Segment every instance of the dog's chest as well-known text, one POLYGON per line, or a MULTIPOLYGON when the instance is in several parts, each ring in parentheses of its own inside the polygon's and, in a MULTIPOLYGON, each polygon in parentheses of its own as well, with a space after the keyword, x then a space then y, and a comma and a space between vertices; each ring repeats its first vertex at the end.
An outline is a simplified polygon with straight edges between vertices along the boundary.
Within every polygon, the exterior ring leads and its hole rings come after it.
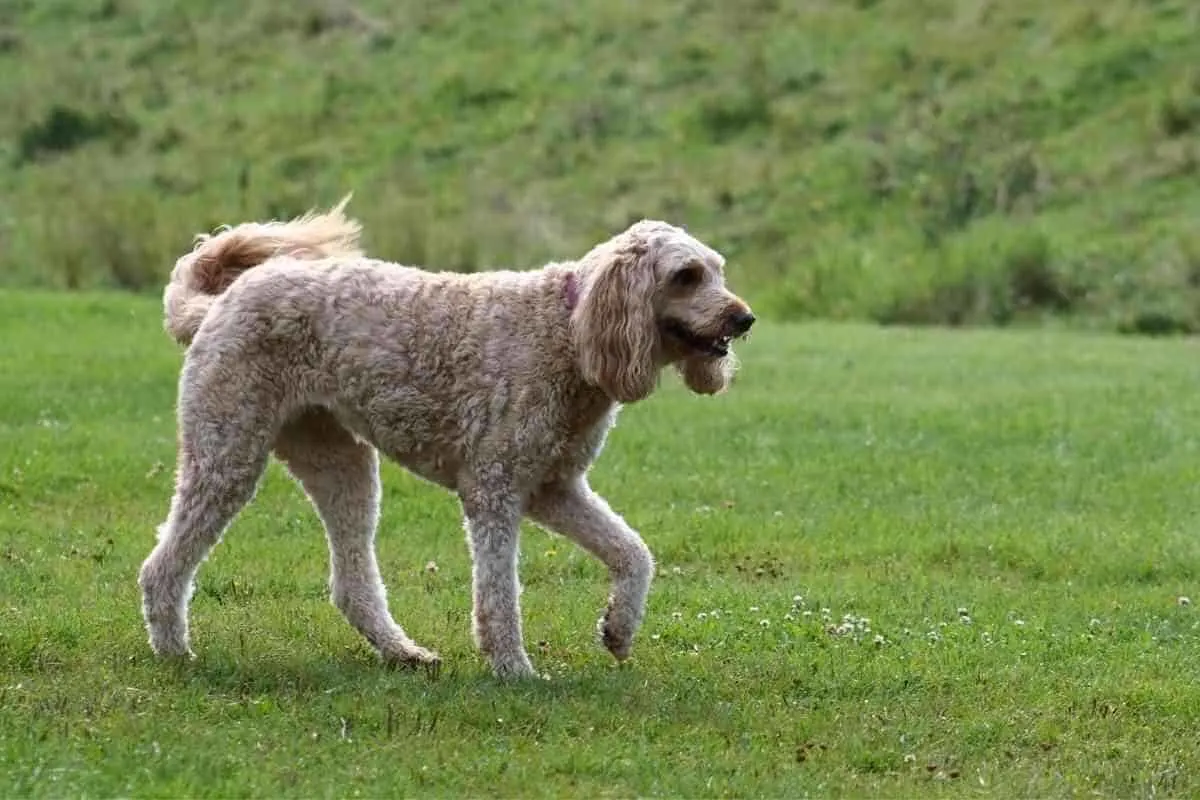
POLYGON ((555 477, 585 472, 601 451, 608 432, 615 422, 618 407, 602 395, 580 397, 575 405, 570 406, 570 410, 564 421, 563 445, 550 468, 555 477))

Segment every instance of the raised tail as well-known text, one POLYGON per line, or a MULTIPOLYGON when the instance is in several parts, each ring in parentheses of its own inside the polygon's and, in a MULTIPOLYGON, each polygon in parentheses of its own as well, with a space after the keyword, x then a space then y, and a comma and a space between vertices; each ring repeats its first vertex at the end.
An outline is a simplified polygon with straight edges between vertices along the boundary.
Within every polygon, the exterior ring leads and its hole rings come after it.
POLYGON ((222 293, 244 272, 278 255, 312 260, 340 256, 353 257, 361 254, 358 242, 362 227, 358 222, 345 216, 344 210, 351 197, 347 196, 328 212, 320 213, 313 211, 292 220, 261 223, 245 223, 224 229, 215 234, 198 234, 193 250, 177 260, 164 293, 164 327, 177 342, 185 346, 191 343, 214 299, 222 293))

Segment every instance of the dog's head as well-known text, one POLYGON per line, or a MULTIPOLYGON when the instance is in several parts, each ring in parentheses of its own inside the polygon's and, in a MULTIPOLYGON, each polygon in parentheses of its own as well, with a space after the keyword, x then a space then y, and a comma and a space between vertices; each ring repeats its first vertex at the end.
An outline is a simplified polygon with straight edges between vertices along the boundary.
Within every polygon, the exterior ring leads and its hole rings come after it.
POLYGON ((663 222, 644 220, 591 250, 581 263, 579 301, 573 315, 573 328, 584 378, 605 390, 613 399, 627 404, 651 394, 662 366, 674 364, 690 388, 697 393, 713 394, 727 387, 736 366, 731 343, 748 332, 755 319, 748 305, 725 286, 723 256, 681 229, 663 222))

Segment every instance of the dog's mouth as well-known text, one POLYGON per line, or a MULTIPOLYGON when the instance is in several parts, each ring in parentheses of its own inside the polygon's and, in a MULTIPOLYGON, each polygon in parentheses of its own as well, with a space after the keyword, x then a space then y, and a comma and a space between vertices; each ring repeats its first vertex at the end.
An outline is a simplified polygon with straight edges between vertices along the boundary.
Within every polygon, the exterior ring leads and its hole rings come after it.
POLYGON ((672 337, 690 350, 706 355, 716 357, 728 356, 734 336, 730 335, 724 335, 717 337, 704 336, 695 332, 678 320, 668 319, 662 323, 663 330, 672 337))

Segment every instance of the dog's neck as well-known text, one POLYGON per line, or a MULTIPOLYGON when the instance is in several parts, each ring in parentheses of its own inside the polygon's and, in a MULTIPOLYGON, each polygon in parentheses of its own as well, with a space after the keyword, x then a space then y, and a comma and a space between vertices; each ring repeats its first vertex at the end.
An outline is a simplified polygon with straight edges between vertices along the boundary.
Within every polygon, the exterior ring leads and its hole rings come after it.
POLYGON ((573 312, 578 304, 580 291, 578 276, 573 272, 567 272, 563 287, 563 299, 568 312, 573 312))

